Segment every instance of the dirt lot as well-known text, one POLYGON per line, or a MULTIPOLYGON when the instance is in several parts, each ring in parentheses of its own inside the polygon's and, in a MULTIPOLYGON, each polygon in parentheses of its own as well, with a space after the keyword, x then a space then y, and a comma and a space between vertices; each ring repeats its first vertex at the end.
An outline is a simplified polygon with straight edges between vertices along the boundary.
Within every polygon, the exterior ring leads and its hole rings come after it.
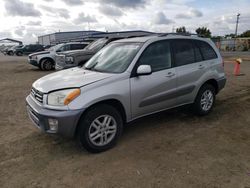
POLYGON ((40 133, 27 117, 25 105, 25 97, 29 94, 31 85, 35 80, 49 73, 40 71, 27 64, 25 57, 8 57, 0 56, 0 187, 44 187, 48 188, 63 187, 168 187, 217 188, 221 187, 228 188, 250 188, 250 61, 242 63, 242 71, 246 76, 232 77, 233 63, 226 63, 225 67, 228 77, 226 88, 217 96, 217 102, 213 112, 205 117, 197 117, 191 114, 188 109, 178 109, 157 114, 137 121, 126 127, 125 131, 118 145, 112 150, 99 154, 90 154, 77 148, 74 141, 55 136, 51 136, 40 133))

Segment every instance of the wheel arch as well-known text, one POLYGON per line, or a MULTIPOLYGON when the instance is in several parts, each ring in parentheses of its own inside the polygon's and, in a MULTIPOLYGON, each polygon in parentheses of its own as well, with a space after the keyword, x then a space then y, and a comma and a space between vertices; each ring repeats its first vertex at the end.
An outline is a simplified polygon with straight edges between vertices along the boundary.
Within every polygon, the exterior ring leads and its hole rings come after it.
POLYGON ((125 109, 123 105, 119 100, 115 99, 105 99, 107 100, 100 101, 96 103, 93 104, 86 109, 82 114, 78 121, 77 125, 75 129, 74 136, 76 136, 76 134, 80 126, 79 127, 79 122, 80 122, 83 117, 84 119, 85 114, 92 108, 98 105, 104 104, 109 105, 115 108, 120 114, 124 123, 125 122, 127 121, 127 117, 125 109))
POLYGON ((208 80, 202 84, 202 86, 200 88, 205 85, 208 84, 212 85, 215 89, 215 94, 218 94, 219 90, 219 86, 217 81, 214 79, 210 79, 208 80))
POLYGON ((55 62, 54 59, 53 59, 50 57, 42 57, 39 61, 39 66, 41 66, 41 62, 46 59, 48 59, 52 61, 55 66, 55 62))

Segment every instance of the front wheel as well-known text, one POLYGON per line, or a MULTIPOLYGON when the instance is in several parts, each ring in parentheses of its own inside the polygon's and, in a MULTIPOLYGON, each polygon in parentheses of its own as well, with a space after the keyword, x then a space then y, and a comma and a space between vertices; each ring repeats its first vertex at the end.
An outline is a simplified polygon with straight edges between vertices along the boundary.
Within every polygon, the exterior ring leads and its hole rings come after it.
POLYGON ((47 71, 54 69, 54 62, 53 64, 52 60, 48 59, 43 59, 40 64, 41 69, 47 71))
POLYGON ((123 127, 123 122, 120 113, 113 107, 109 105, 103 104, 102 105, 98 105, 90 109, 83 118, 79 121, 79 127, 77 131, 77 137, 78 143, 82 146, 88 151, 93 153, 97 153, 105 151, 113 147, 121 135, 123 127))
POLYGON ((198 115, 207 115, 212 109, 214 105, 216 96, 215 95, 215 89, 212 85, 208 84, 206 84, 202 86, 197 95, 197 96, 193 105, 194 109, 194 112, 198 115))

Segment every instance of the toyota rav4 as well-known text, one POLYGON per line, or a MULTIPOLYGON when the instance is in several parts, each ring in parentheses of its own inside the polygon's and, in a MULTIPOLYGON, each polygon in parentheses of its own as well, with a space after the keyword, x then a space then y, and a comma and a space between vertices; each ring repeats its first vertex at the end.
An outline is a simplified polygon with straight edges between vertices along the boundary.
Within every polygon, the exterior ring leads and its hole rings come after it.
POLYGON ((158 36, 144 37, 119 40, 111 43, 97 53, 83 66, 57 72, 46 76, 33 83, 31 94, 27 96, 26 100, 29 117, 38 128, 47 133, 55 134, 59 134, 70 137, 75 137, 81 146, 92 152, 99 152, 107 150, 114 146, 121 135, 124 124, 146 115, 188 104, 192 105, 195 112, 199 115, 206 115, 211 111, 214 105, 216 96, 225 85, 226 81, 222 58, 217 48, 211 40, 194 36, 183 36, 175 34, 165 34, 158 36))

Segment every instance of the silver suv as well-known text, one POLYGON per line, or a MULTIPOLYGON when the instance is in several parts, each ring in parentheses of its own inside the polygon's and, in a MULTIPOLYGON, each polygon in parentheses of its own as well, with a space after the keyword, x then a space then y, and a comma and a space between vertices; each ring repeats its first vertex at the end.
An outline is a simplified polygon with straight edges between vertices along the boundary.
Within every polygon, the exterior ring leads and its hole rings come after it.
POLYGON ((188 104, 192 104, 194 111, 199 115, 206 115, 211 111, 214 105, 216 95, 225 85, 226 81, 222 59, 220 53, 211 40, 192 36, 183 36, 172 34, 167 35, 135 38, 119 40, 111 43, 97 53, 83 66, 57 72, 46 76, 34 82, 31 93, 26 99, 28 112, 29 116, 36 126, 47 133, 59 134, 70 137, 75 137, 81 146, 92 152, 101 152, 113 147, 121 135, 124 124, 146 115, 172 108, 188 104))

